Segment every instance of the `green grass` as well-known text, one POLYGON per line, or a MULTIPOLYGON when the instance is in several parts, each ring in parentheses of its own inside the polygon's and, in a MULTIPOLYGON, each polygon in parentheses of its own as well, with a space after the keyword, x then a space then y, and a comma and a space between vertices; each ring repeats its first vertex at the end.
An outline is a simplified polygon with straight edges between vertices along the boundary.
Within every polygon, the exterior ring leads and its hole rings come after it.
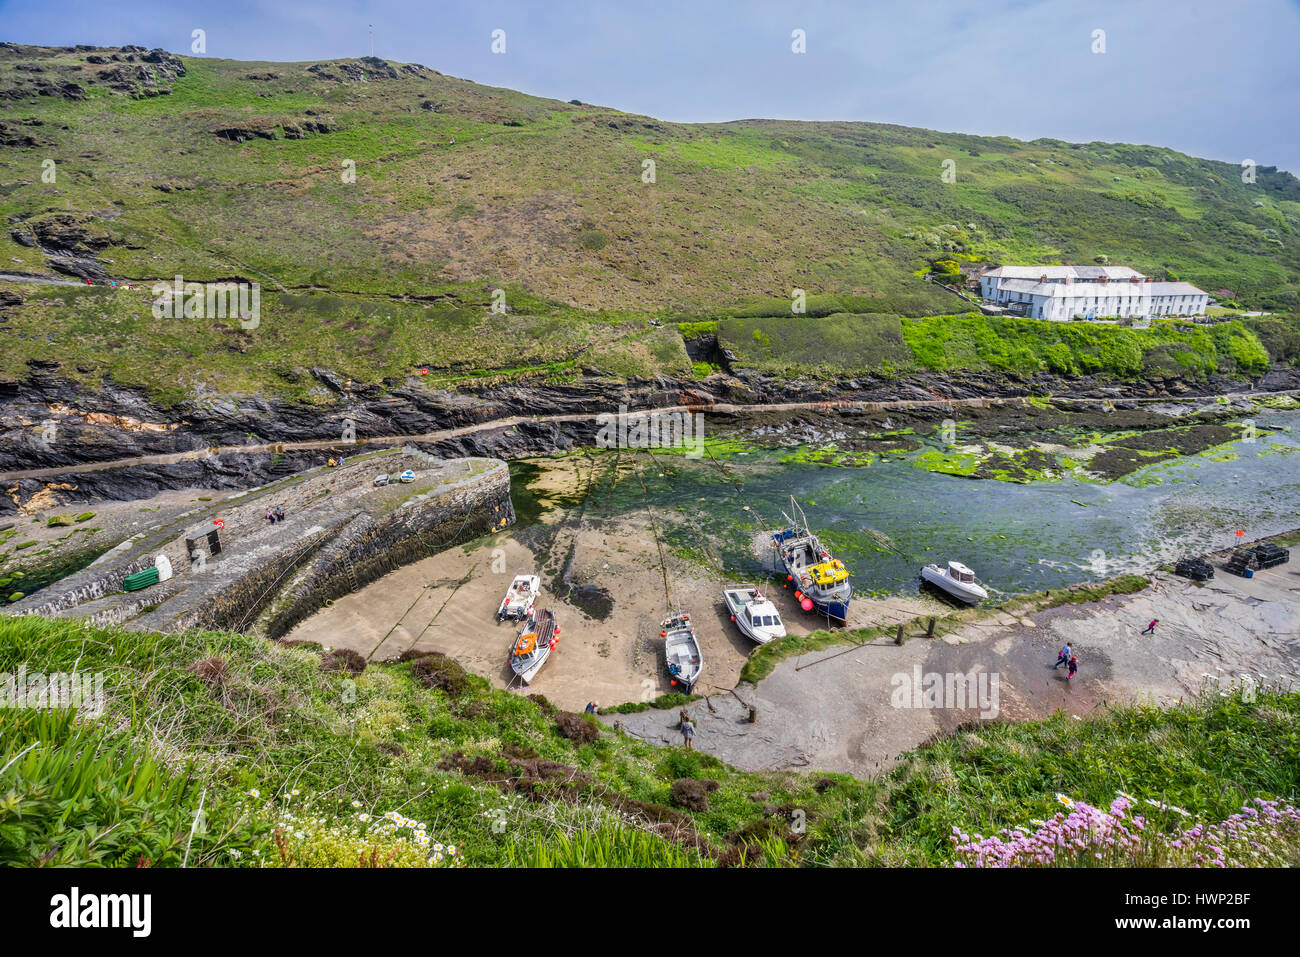
POLYGON ((581 830, 572 835, 564 834, 524 847, 510 846, 509 865, 519 867, 562 868, 591 867, 614 868, 683 868, 712 866, 713 862, 668 841, 658 835, 612 823, 605 823, 594 829, 581 830))
POLYGON ((1294 798, 1300 778, 1299 695, 1261 691, 1254 701, 1210 695, 1172 710, 1127 707, 1076 722, 1067 715, 1019 725, 982 724, 903 756, 895 770, 871 782, 836 774, 740 771, 702 752, 656 747, 608 730, 581 744, 562 736, 545 704, 497 690, 474 676, 452 693, 424 688, 408 664, 372 665, 359 675, 321 672, 321 652, 223 633, 143 634, 28 617, 0 619, 0 674, 17 669, 103 673, 107 704, 103 717, 0 707, 0 865, 131 866, 443 866, 455 862, 486 866, 768 866, 950 863, 949 830, 1024 823, 1052 812, 1054 791, 1101 803, 1114 788, 1175 803, 1209 820, 1220 819, 1249 796, 1294 798), (673 807, 670 784, 681 778, 714 782, 705 811, 673 807))
POLYGON ((1102 374, 1123 378, 1172 375, 1199 379, 1216 373, 1259 374, 1268 368, 1271 356, 1254 332, 1239 322, 1226 322, 1207 327, 1173 321, 1156 321, 1147 330, 1086 323, 1055 323, 1032 320, 969 315, 903 320, 903 334, 920 367, 935 371, 966 369, 1030 375, 1045 372, 1065 375, 1102 374))
POLYGON ((720 320, 718 327, 719 343, 734 352, 743 364, 773 375, 806 373, 832 374, 849 370, 893 375, 908 372, 915 368, 914 358, 903 338, 898 316, 834 314, 826 317, 787 315, 762 318, 739 317, 720 320))
POLYGON ((1120 791, 1184 809, 1193 819, 1143 806, 1149 828, 1167 832, 1190 826, 1194 821, 1221 822, 1255 797, 1270 795, 1295 801, 1300 783, 1300 695, 1259 692, 1251 703, 1235 692, 1222 697, 1213 689, 1205 698, 1167 710, 1144 706, 1109 710, 1083 721, 1063 712, 1046 721, 1017 725, 993 722, 945 738, 904 758, 891 777, 887 830, 907 837, 886 852, 885 860, 899 865, 945 860, 953 829, 985 835, 1052 816, 1061 809, 1055 793, 1105 809, 1120 791))
POLYGON ((790 315, 786 314, 760 317, 739 316, 718 321, 719 343, 737 355, 741 365, 775 375, 800 374, 832 377, 855 373, 892 377, 920 371, 980 371, 1022 376, 1050 373, 1061 375, 1101 375, 1123 380, 1155 376, 1203 379, 1212 374, 1259 375, 1274 361, 1291 361, 1289 333, 1300 321, 1269 327, 1272 350, 1266 347, 1255 330, 1241 322, 1227 322, 1208 327, 1172 321, 1158 321, 1146 330, 1107 324, 1065 323, 983 316, 976 313, 908 318, 884 314, 790 315))

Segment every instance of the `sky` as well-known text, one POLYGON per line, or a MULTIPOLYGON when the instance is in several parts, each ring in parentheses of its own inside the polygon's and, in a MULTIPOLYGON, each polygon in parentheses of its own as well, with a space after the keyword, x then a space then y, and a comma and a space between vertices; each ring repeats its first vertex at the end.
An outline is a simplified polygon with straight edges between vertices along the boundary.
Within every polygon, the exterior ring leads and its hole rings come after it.
POLYGON ((1157 145, 1238 164, 1246 159, 1300 173, 1300 0, 881 0, 788 2, 709 0, 448 0, 287 0, 276 2, 203 0, 0 0, 0 39, 21 43, 122 45, 129 42, 190 55, 194 30, 203 29, 207 56, 242 60, 307 61, 367 55, 372 24, 376 56, 419 63, 452 75, 557 99, 575 99, 682 123, 759 118, 876 121, 955 132, 1157 145), (504 31, 504 52, 493 52, 493 31, 504 31), (795 30, 803 31, 806 53, 793 52, 795 30))

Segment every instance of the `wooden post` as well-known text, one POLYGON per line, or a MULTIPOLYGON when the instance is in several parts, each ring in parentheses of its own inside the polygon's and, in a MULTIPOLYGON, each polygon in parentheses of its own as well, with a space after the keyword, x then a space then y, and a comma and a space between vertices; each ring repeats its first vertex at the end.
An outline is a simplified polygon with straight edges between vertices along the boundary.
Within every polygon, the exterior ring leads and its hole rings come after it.
POLYGON ((928 621, 926 638, 933 638, 935 630, 936 620, 934 617, 930 617, 928 621))
POLYGON ((749 723, 753 724, 757 722, 757 710, 755 706, 750 706, 748 710, 748 716, 749 723))
POLYGON ((895 639, 895 644, 901 646, 904 642, 904 625, 900 623, 897 627, 897 631, 895 639))

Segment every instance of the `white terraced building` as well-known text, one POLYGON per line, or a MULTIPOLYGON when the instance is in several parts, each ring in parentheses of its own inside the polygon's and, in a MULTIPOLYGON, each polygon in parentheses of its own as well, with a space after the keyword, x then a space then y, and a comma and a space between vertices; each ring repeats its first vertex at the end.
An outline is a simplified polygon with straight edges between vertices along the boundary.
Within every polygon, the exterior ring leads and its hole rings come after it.
POLYGON ((981 293, 986 300, 1010 312, 1040 319, 1057 320, 1163 316, 1199 316, 1205 314, 1209 298, 1208 294, 1189 283, 1156 281, 1127 267, 1095 266, 1003 266, 988 271, 980 277, 981 293))

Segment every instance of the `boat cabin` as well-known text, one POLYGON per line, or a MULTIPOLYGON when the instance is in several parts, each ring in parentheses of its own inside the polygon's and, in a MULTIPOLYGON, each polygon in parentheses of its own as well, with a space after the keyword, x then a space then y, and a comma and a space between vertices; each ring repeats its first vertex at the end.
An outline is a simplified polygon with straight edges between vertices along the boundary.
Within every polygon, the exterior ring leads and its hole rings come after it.
POLYGON ((765 602, 757 607, 753 604, 747 605, 742 612, 747 622, 754 628, 771 628, 781 625, 780 615, 775 614, 775 609, 769 602, 765 602))
POLYGON ((948 572, 950 577, 957 581, 968 583, 974 583, 976 580, 973 572, 970 568, 959 562, 951 561, 948 564, 948 572))

